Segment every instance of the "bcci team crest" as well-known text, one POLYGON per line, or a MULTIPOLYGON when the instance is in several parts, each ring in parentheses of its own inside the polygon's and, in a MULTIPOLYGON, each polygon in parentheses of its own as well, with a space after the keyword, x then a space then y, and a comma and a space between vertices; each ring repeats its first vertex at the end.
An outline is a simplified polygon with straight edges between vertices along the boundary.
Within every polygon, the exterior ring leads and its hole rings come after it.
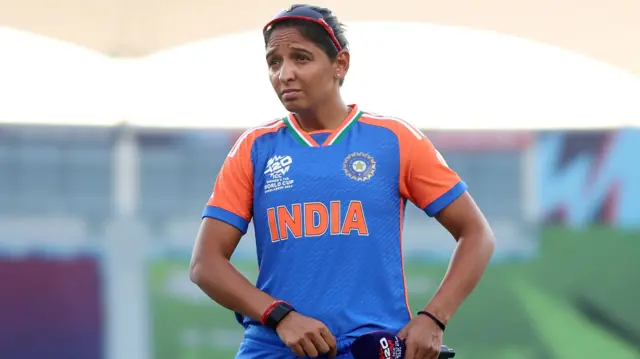
POLYGON ((376 163, 373 157, 365 153, 361 152, 354 152, 347 156, 344 161, 343 165, 343 169, 346 175, 350 178, 357 181, 366 181, 370 179, 374 175, 376 167, 376 163))

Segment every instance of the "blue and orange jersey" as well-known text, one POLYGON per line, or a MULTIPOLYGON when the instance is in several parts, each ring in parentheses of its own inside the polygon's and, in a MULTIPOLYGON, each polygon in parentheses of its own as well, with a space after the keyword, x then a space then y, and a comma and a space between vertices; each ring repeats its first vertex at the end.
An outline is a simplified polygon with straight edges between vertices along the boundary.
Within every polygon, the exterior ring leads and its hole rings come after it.
MULTIPOLYGON (((303 132, 293 115, 246 131, 231 149, 221 169, 203 215, 223 221, 245 232, 253 219, 259 271, 256 286, 277 299, 288 301, 302 314, 313 317, 325 323, 337 338, 352 338, 372 330, 399 330, 411 319, 404 272, 402 248, 402 233, 404 212, 407 201, 411 201, 430 216, 435 215, 466 191, 466 185, 447 164, 428 138, 404 120, 365 113, 352 104, 350 113, 341 126, 331 131, 303 132)), ((251 318, 240 318, 248 333, 260 324, 251 318)), ((265 335, 264 327, 255 331, 265 335)))

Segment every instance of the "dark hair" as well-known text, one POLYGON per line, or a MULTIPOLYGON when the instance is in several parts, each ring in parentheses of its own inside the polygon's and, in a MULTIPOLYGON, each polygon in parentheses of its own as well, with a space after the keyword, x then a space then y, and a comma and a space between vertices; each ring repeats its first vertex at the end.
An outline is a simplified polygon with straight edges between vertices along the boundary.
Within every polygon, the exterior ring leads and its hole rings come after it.
MULTIPOLYGON (((297 19, 287 19, 275 23, 264 33, 265 47, 268 42, 273 32, 277 28, 290 27, 294 27, 298 29, 304 37, 316 44, 332 61, 335 60, 339 52, 328 33, 321 25, 308 21, 297 19)), ((335 36, 342 48, 348 50, 349 45, 344 32, 345 26, 338 21, 337 17, 332 14, 331 10, 326 8, 302 4, 296 4, 291 6, 291 10, 300 7, 307 7, 321 14, 324 20, 333 31, 335 36)), ((344 83, 344 78, 340 78, 340 85, 344 83)))

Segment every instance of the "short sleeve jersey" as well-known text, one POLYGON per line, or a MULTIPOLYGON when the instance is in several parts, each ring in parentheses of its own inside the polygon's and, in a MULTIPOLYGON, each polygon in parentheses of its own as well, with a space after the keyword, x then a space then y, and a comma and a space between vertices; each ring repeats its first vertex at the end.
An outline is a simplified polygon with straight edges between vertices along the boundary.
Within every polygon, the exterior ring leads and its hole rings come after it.
MULTIPOLYGON (((402 252, 402 230, 406 201, 410 201, 433 217, 465 192, 468 187, 447 164, 428 138, 404 120, 365 113, 352 104, 350 114, 336 130, 307 133, 302 131, 293 115, 247 131, 236 142, 222 167, 203 215, 226 222, 244 233, 253 218, 259 273, 256 286, 276 298, 288 301, 302 314, 316 318, 325 323, 336 337, 354 337, 372 330, 398 330, 410 320, 402 252)), ((245 327, 260 326, 252 318, 239 318, 245 327)))

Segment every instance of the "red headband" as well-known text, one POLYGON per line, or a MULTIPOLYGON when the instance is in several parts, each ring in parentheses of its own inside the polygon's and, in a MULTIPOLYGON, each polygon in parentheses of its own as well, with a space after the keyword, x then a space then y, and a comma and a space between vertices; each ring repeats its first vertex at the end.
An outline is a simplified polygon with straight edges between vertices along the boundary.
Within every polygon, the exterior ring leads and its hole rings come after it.
POLYGON ((329 26, 320 13, 306 6, 300 6, 292 9, 283 11, 278 14, 268 23, 264 26, 263 31, 265 33, 269 30, 272 25, 278 22, 285 20, 294 19, 312 22, 320 25, 327 33, 339 52, 343 49, 335 35, 333 29, 329 26))

